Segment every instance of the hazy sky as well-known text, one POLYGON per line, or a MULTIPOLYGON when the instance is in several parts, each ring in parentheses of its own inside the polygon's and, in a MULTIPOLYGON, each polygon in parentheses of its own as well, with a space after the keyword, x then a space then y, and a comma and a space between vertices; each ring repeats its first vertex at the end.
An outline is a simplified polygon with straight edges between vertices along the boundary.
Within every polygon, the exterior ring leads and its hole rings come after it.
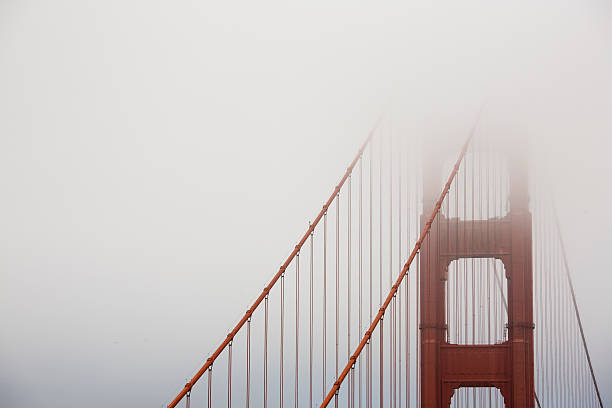
POLYGON ((612 403, 612 325, 609 312, 612 185, 612 7, 608 1, 502 2, 310 2, 106 1, 0 1, 0 403, 1 407, 159 407, 166 402, 227 332, 276 269, 321 206, 381 111, 388 111, 403 125, 396 130, 427 136, 465 134, 481 104, 491 133, 519 129, 529 137, 537 162, 551 174, 584 323, 605 402, 612 403))

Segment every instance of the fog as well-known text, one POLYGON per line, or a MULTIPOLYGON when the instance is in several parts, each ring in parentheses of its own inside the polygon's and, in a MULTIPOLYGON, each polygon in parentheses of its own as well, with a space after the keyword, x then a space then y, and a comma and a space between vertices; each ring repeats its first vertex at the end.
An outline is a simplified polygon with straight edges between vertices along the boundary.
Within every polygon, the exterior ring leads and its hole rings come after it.
POLYGON ((466 137, 478 114, 486 133, 526 136, 534 167, 548 174, 560 219, 584 325, 605 405, 612 402, 612 358, 608 350, 612 332, 609 315, 611 206, 612 100, 612 6, 607 1, 528 2, 398 2, 358 4, 351 2, 308 2, 301 5, 282 2, 36 1, 0 1, 0 407, 164 407, 224 337, 279 266, 326 199, 381 113, 390 117, 394 133, 438 140, 466 137))

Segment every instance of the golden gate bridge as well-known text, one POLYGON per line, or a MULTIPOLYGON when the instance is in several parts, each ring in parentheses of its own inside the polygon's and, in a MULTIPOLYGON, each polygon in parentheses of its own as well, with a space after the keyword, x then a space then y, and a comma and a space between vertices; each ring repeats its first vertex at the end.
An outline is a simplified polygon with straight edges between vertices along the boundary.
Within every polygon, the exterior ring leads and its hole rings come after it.
POLYGON ((542 179, 527 170, 527 154, 516 147, 520 142, 489 137, 475 127, 450 160, 425 142, 393 137, 379 123, 366 139, 335 188, 282 265, 227 336, 168 405, 264 407, 346 406, 351 407, 603 407, 583 330, 564 245, 553 202, 542 179))

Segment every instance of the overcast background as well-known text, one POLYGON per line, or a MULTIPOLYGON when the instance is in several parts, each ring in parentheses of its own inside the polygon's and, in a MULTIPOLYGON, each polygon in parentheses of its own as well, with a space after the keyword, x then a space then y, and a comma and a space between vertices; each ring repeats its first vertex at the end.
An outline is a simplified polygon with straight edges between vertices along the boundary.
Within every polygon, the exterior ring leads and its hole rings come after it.
POLYGON ((610 283, 612 130, 612 7, 608 1, 506 2, 347 2, 73 1, 0 1, 0 406, 10 408, 59 407, 159 407, 169 400, 220 341, 283 260, 332 189, 381 111, 390 111, 403 128, 426 137, 431 134, 465 135, 483 102, 490 132, 504 131, 511 122, 527 134, 539 164, 550 172, 594 366, 607 404, 612 402, 610 283))

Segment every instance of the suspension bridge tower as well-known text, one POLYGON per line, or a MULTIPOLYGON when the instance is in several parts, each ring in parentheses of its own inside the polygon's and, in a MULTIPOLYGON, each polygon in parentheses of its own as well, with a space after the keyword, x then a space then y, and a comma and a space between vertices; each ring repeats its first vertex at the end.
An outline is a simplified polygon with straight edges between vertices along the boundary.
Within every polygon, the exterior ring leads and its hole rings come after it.
MULTIPOLYGON (((527 172, 522 156, 512 150, 501 149, 506 157, 508 186, 507 197, 508 212, 504 215, 486 219, 466 219, 459 216, 460 210, 455 212, 456 217, 452 219, 449 214, 440 213, 422 247, 420 258, 420 286, 421 408, 448 408, 456 390, 465 387, 495 387, 502 393, 506 408, 534 408, 534 346, 532 252, 532 222, 529 207, 527 172), (446 283, 453 269, 448 267, 452 261, 469 259, 493 258, 503 263, 507 285, 507 340, 493 344, 453 344, 449 342, 446 306, 446 283)), ((423 212, 421 225, 424 226, 439 194, 439 160, 429 160, 424 170, 423 212)), ((462 188, 470 188, 469 179, 462 188)), ((475 149, 473 155, 482 154, 475 149)))

